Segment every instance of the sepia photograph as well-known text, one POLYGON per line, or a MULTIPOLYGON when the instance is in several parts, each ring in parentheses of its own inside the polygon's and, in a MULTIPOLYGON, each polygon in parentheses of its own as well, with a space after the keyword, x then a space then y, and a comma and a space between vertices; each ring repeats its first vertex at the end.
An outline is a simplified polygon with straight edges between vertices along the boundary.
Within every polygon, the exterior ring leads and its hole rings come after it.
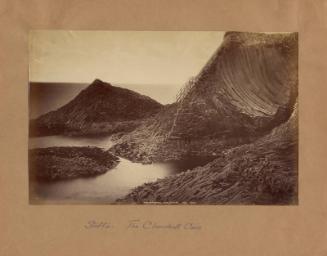
POLYGON ((298 32, 214 31, 110 31, 32 30, 29 34, 29 130, 28 155, 29 203, 37 205, 48 204, 159 204, 238 205, 298 205, 298 32))

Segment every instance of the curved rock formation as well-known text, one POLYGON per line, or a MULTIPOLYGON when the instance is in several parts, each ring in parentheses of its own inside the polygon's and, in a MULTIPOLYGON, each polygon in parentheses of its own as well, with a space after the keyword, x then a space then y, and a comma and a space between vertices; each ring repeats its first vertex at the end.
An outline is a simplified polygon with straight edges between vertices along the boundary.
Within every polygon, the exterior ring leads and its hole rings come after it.
POLYGON ((288 118, 290 114, 289 110, 294 104, 297 94, 297 64, 298 60, 297 43, 297 34, 276 34, 270 35, 251 33, 228 32, 225 36, 224 42, 195 79, 194 84, 185 97, 179 104, 181 108, 179 112, 175 129, 175 134, 181 134, 185 136, 203 136, 209 133, 215 132, 219 134, 232 133, 239 129, 243 133, 270 129, 288 118), (196 128, 187 122, 187 115, 197 114, 192 123, 196 122, 196 128), (186 134, 185 123, 189 128, 186 134), (207 129, 211 126, 213 130, 207 129))
POLYGON ((133 132, 123 137, 111 150, 115 153, 136 161, 162 161, 179 158, 186 154, 218 155, 226 148, 250 142, 270 132, 273 128, 278 126, 290 117, 297 95, 298 73, 298 38, 297 33, 279 34, 247 33, 241 32, 227 32, 222 44, 196 77, 186 84, 179 96, 177 102, 162 109, 155 117, 148 121, 133 132))

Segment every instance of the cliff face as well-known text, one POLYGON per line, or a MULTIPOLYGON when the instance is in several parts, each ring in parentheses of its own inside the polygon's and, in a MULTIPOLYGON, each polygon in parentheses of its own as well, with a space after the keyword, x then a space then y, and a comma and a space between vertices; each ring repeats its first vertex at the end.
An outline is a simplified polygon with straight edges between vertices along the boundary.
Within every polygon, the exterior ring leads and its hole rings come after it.
POLYGON ((268 34, 235 32, 227 32, 223 43, 196 77, 190 80, 180 92, 177 102, 166 107, 153 118, 131 133, 123 137, 116 146, 112 149, 115 153, 137 161, 160 161, 179 157, 185 154, 219 154, 223 149, 240 144, 248 143, 268 133, 275 127, 288 120, 291 114, 297 96, 298 38, 296 33, 286 34, 268 34))
POLYGON ((162 107, 162 105, 150 98, 139 94, 130 90, 113 86, 108 83, 103 82, 96 79, 93 83, 79 93, 72 101, 55 111, 50 112, 36 119, 31 121, 31 133, 35 135, 71 133, 83 134, 92 133, 96 135, 99 133, 111 133, 117 131, 123 131, 127 129, 135 128, 139 124, 139 120, 149 117, 159 111, 162 107))
POLYGON ((297 91, 297 34, 284 35, 282 34, 272 35, 248 33, 227 32, 222 45, 212 57, 186 91, 179 102, 179 110, 173 131, 173 135, 186 137, 201 136, 214 133, 218 136, 223 134, 250 133, 268 130, 286 120, 290 114, 290 108, 295 102, 297 91), (188 122, 188 115, 192 116, 192 122, 188 122))

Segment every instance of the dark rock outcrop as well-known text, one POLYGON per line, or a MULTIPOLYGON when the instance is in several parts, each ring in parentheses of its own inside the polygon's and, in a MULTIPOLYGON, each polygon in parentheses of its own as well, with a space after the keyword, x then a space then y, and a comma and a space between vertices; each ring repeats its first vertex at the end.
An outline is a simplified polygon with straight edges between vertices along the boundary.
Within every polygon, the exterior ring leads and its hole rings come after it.
POLYGON ((71 101, 56 111, 52 111, 34 120, 30 120, 30 136, 36 136, 60 134, 81 135, 95 135, 110 134, 118 132, 125 132, 130 131, 142 123, 143 119, 147 118, 156 113, 162 108, 161 104, 148 97, 124 88, 116 87, 96 79, 93 83, 83 90, 71 101))
POLYGON ((29 150, 29 166, 30 178, 31 180, 52 181, 82 177, 89 177, 105 173, 110 169, 115 167, 119 162, 119 158, 99 148, 93 147, 52 147, 48 148, 38 148, 29 150))

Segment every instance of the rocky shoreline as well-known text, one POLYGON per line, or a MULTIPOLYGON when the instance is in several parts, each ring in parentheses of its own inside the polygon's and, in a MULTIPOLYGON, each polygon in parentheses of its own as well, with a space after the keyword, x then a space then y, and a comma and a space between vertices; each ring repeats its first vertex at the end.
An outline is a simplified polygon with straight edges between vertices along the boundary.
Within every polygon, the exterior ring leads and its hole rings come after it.
POLYGON ((281 205, 290 204, 297 204, 298 200, 297 196, 298 192, 297 184, 298 180, 298 167, 297 156, 298 140, 296 131, 298 116, 296 103, 295 109, 291 117, 287 122, 276 128, 269 134, 259 139, 253 143, 247 144, 223 151, 221 155, 206 165, 158 180, 154 182, 144 184, 134 189, 125 197, 117 200, 117 203, 134 203, 138 204, 149 203, 169 203, 174 202, 178 203, 199 204, 277 204, 281 205))
POLYGON ((278 150, 274 149, 269 153, 262 146, 262 154, 257 154, 254 145, 248 147, 250 150, 239 149, 237 153, 233 152, 222 158, 218 158, 203 167, 200 167, 149 183, 144 184, 132 190, 128 195, 121 199, 117 200, 117 203, 169 203, 174 202, 178 203, 201 204, 297 204, 297 193, 297 175, 295 159, 291 157, 283 157, 279 155, 278 150))
POLYGON ((38 148, 29 150, 29 161, 30 179, 42 181, 52 181, 72 179, 82 177, 90 177, 102 174, 115 167, 119 162, 119 158, 104 150, 94 147, 51 147, 47 148, 38 148))
POLYGON ((209 158, 205 166, 195 165, 188 170, 153 182, 144 184, 134 189, 116 203, 169 203, 226 204, 297 204, 298 169, 297 108, 298 84, 298 33, 278 34, 227 32, 221 45, 197 75, 188 80, 178 94, 174 103, 163 105, 148 97, 124 88, 117 87, 97 79, 67 104, 56 110, 43 115, 30 123, 30 136, 37 136, 54 134, 75 135, 112 135, 115 144, 107 151, 94 148, 54 148, 30 150, 30 169, 36 178, 44 180, 67 179, 97 175, 105 172, 117 164, 119 156, 134 162, 146 164, 186 160, 189 156, 209 158))

